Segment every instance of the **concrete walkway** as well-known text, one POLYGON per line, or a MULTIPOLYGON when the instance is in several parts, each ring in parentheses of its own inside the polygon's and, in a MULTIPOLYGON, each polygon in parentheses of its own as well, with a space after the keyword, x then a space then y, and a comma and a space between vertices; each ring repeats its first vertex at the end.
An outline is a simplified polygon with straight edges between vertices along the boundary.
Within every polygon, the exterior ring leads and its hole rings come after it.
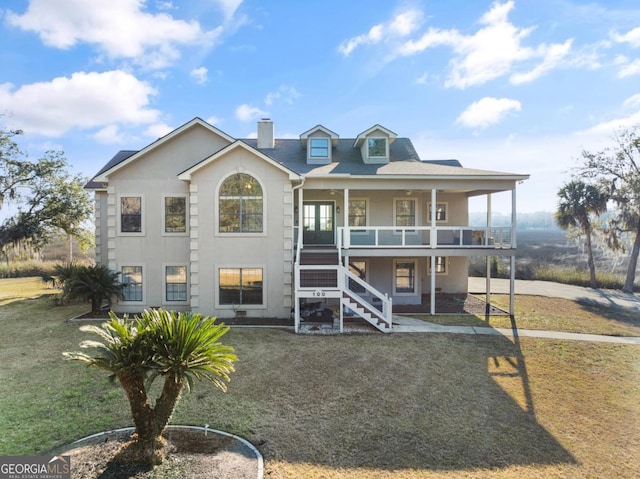
MULTIPOLYGON (((627 337, 573 333, 553 331, 464 326, 445 326, 417 319, 400 316, 393 316, 393 332, 417 332, 505 336, 510 337, 527 337, 613 343, 640 345, 640 337, 627 337)), ((595 290, 588 288, 541 281, 530 281, 516 280, 515 289, 516 294, 534 295, 548 297, 557 297, 579 301, 585 303, 596 303, 616 307, 634 309, 640 313, 640 294, 627 294, 613 290, 595 290)), ((499 279, 491 279, 491 293, 500 294, 509 294, 509 280, 499 279)), ((469 293, 486 293, 486 282, 484 278, 469 278, 469 293)))

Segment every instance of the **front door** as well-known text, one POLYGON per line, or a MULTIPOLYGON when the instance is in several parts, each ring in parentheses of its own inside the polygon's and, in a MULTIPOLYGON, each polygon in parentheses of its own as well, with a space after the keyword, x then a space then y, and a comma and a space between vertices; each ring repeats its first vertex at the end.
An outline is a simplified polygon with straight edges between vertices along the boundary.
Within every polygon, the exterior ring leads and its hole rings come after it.
POLYGON ((311 201, 309 202, 304 202, 303 213, 303 240, 305 245, 335 245, 334 202, 311 201))

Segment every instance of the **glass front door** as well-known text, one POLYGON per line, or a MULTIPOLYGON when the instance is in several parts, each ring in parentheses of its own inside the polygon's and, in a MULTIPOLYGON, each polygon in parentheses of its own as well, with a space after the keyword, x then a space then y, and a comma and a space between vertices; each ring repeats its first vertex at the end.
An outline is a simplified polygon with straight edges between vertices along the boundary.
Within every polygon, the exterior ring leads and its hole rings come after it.
POLYGON ((335 244, 334 202, 304 202, 303 211, 303 240, 305 245, 331 245, 335 244))

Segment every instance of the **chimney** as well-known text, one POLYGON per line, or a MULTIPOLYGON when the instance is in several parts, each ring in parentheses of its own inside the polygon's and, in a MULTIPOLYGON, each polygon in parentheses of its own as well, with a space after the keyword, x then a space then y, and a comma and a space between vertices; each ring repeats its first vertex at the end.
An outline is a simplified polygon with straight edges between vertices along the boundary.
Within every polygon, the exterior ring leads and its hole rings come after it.
POLYGON ((274 131, 274 125, 272 120, 268 118, 263 118, 258 122, 257 129, 257 148, 274 148, 275 144, 274 131))

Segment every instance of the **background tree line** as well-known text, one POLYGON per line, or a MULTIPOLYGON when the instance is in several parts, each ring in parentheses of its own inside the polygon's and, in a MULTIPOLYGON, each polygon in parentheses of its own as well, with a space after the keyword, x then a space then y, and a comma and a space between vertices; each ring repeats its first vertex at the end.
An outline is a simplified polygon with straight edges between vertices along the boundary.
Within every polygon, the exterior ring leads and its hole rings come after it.
POLYGON ((614 145, 599 152, 582 151, 579 165, 575 168, 573 178, 558 191, 558 207, 555 216, 558 225, 565 229, 578 231, 583 235, 585 247, 587 251, 591 287, 597 287, 595 264, 593 260, 593 234, 602 235, 608 247, 615 251, 628 251, 629 258, 623 291, 629 293, 633 292, 640 248, 640 125, 636 127, 618 132, 614 137, 614 145), (601 217, 607 211, 606 220, 601 217))
POLYGON ((93 242, 93 234, 87 223, 92 217, 93 205, 90 197, 83 187, 86 180, 80 175, 71 173, 69 164, 62 151, 48 151, 40 158, 34 161, 19 146, 17 139, 23 132, 19 130, 10 130, 2 128, 0 132, 0 255, 9 263, 9 251, 19 245, 29 245, 30 249, 38 250, 47 244, 56 233, 64 232, 69 240, 69 253, 68 261, 72 260, 72 239, 74 238, 83 246, 88 248, 93 242))

